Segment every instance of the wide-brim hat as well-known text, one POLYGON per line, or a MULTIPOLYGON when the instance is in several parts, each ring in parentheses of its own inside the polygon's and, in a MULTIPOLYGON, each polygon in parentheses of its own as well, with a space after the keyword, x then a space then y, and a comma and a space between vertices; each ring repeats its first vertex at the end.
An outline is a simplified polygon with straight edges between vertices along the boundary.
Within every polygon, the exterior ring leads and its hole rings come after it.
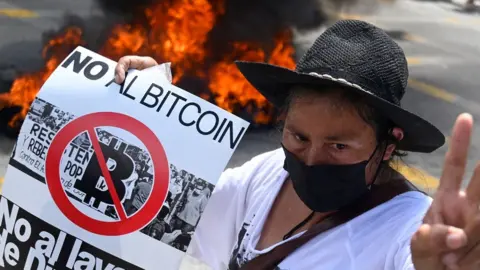
POLYGON ((406 91, 408 79, 408 64, 403 50, 384 31, 369 23, 356 20, 342 20, 337 22, 321 34, 297 64, 295 70, 264 63, 237 61, 236 65, 247 80, 270 102, 275 106, 283 106, 289 95, 290 88, 295 85, 310 85, 321 91, 322 87, 336 85, 341 85, 352 91, 356 92, 364 97, 365 102, 391 120, 395 126, 401 128, 404 132, 404 138, 398 143, 397 150, 429 153, 441 147, 445 142, 445 136, 433 125, 421 117, 402 108, 400 102, 406 91))

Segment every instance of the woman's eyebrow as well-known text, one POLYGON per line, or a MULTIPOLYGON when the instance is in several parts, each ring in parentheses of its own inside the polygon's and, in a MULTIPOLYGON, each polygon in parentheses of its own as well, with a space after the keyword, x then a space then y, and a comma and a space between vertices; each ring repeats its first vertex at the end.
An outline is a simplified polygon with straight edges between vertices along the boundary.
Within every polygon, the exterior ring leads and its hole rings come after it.
POLYGON ((288 132, 292 134, 300 135, 305 137, 309 137, 307 135, 307 133, 303 132, 296 128, 291 126, 287 126, 286 125, 285 130, 288 132))
POLYGON ((360 132, 352 131, 346 131, 341 133, 327 136, 325 139, 333 141, 351 141, 359 138, 361 134, 358 133, 360 132))
MULTIPOLYGON (((347 130, 343 130, 327 136, 323 139, 330 141, 353 141, 359 138, 362 134, 356 130, 349 129, 347 130)), ((292 133, 293 133, 307 137, 308 132, 304 132, 293 123, 289 123, 284 126, 284 128, 287 132, 292 133)))

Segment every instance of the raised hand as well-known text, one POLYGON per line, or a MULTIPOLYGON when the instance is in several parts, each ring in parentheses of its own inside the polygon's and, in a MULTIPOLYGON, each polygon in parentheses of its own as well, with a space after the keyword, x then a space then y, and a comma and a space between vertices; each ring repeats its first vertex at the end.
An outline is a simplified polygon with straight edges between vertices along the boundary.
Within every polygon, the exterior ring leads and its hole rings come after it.
POLYGON ((463 270, 480 269, 480 213, 479 209, 480 199, 480 165, 476 166, 472 177, 466 189, 461 191, 461 185, 465 170, 473 125, 472 115, 462 113, 457 119, 454 126, 449 149, 446 155, 443 171, 438 189, 435 195, 431 206, 424 218, 422 225, 412 238, 411 244, 412 258, 416 270, 451 270, 458 269, 463 270))
POLYGON ((151 57, 135 56, 125 56, 121 58, 120 58, 117 65, 115 69, 115 82, 118 84, 122 84, 125 79, 125 75, 129 68, 130 69, 135 69, 140 70, 155 66, 159 64, 151 57))

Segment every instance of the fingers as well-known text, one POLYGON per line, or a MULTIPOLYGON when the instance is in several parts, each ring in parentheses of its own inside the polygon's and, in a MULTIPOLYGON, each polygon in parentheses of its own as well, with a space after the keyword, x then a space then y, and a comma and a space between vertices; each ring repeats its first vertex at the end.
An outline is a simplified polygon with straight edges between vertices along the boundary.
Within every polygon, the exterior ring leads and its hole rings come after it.
POLYGON ((461 248, 444 256, 444 263, 452 269, 457 269, 457 263, 464 264, 465 259, 472 263, 472 258, 470 258, 472 253, 476 254, 477 258, 478 258, 480 250, 477 246, 479 245, 480 241, 480 215, 477 214, 471 219, 465 228, 465 233, 467 237, 465 246, 461 248))
POLYGON ((423 224, 413 236, 411 242, 411 246, 412 254, 418 258, 429 258, 433 256, 442 254, 443 252, 456 250, 466 245, 466 235, 464 231, 455 227, 438 224, 431 225, 427 224, 423 224))
POLYGON ((430 224, 445 224, 443 217, 440 211, 441 209, 442 208, 437 206, 438 203, 435 199, 425 215, 423 219, 423 223, 430 224))
POLYGON ((480 205, 480 163, 477 163, 477 164, 475 168, 471 179, 467 187, 466 192, 467 197, 468 201, 476 206, 480 205))
POLYGON ((115 69, 115 81, 117 84, 121 84, 125 80, 125 76, 126 72, 130 69, 136 69, 140 70, 154 66, 159 64, 151 57, 135 56, 125 56, 121 58, 120 58, 117 65, 115 69))
POLYGON ((458 191, 461 185, 467 160, 468 149, 470 144, 470 140, 473 124, 473 120, 470 114, 465 113, 458 116, 458 117, 453 128, 453 132, 449 148, 446 154, 444 166, 438 189, 438 191, 458 191))
POLYGON ((461 269, 479 269, 480 263, 480 245, 477 245, 457 264, 459 265, 453 265, 450 267, 452 270, 461 269))

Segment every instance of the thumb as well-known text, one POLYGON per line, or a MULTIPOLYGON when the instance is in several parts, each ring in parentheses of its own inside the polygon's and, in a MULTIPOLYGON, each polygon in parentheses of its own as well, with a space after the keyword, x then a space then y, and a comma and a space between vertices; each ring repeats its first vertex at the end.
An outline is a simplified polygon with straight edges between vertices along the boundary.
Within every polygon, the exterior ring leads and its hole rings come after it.
POLYGON ((467 238, 465 232, 461 229, 455 227, 442 224, 422 224, 412 238, 411 243, 412 256, 418 258, 430 257, 439 255, 444 252, 458 249, 467 244, 467 238))

